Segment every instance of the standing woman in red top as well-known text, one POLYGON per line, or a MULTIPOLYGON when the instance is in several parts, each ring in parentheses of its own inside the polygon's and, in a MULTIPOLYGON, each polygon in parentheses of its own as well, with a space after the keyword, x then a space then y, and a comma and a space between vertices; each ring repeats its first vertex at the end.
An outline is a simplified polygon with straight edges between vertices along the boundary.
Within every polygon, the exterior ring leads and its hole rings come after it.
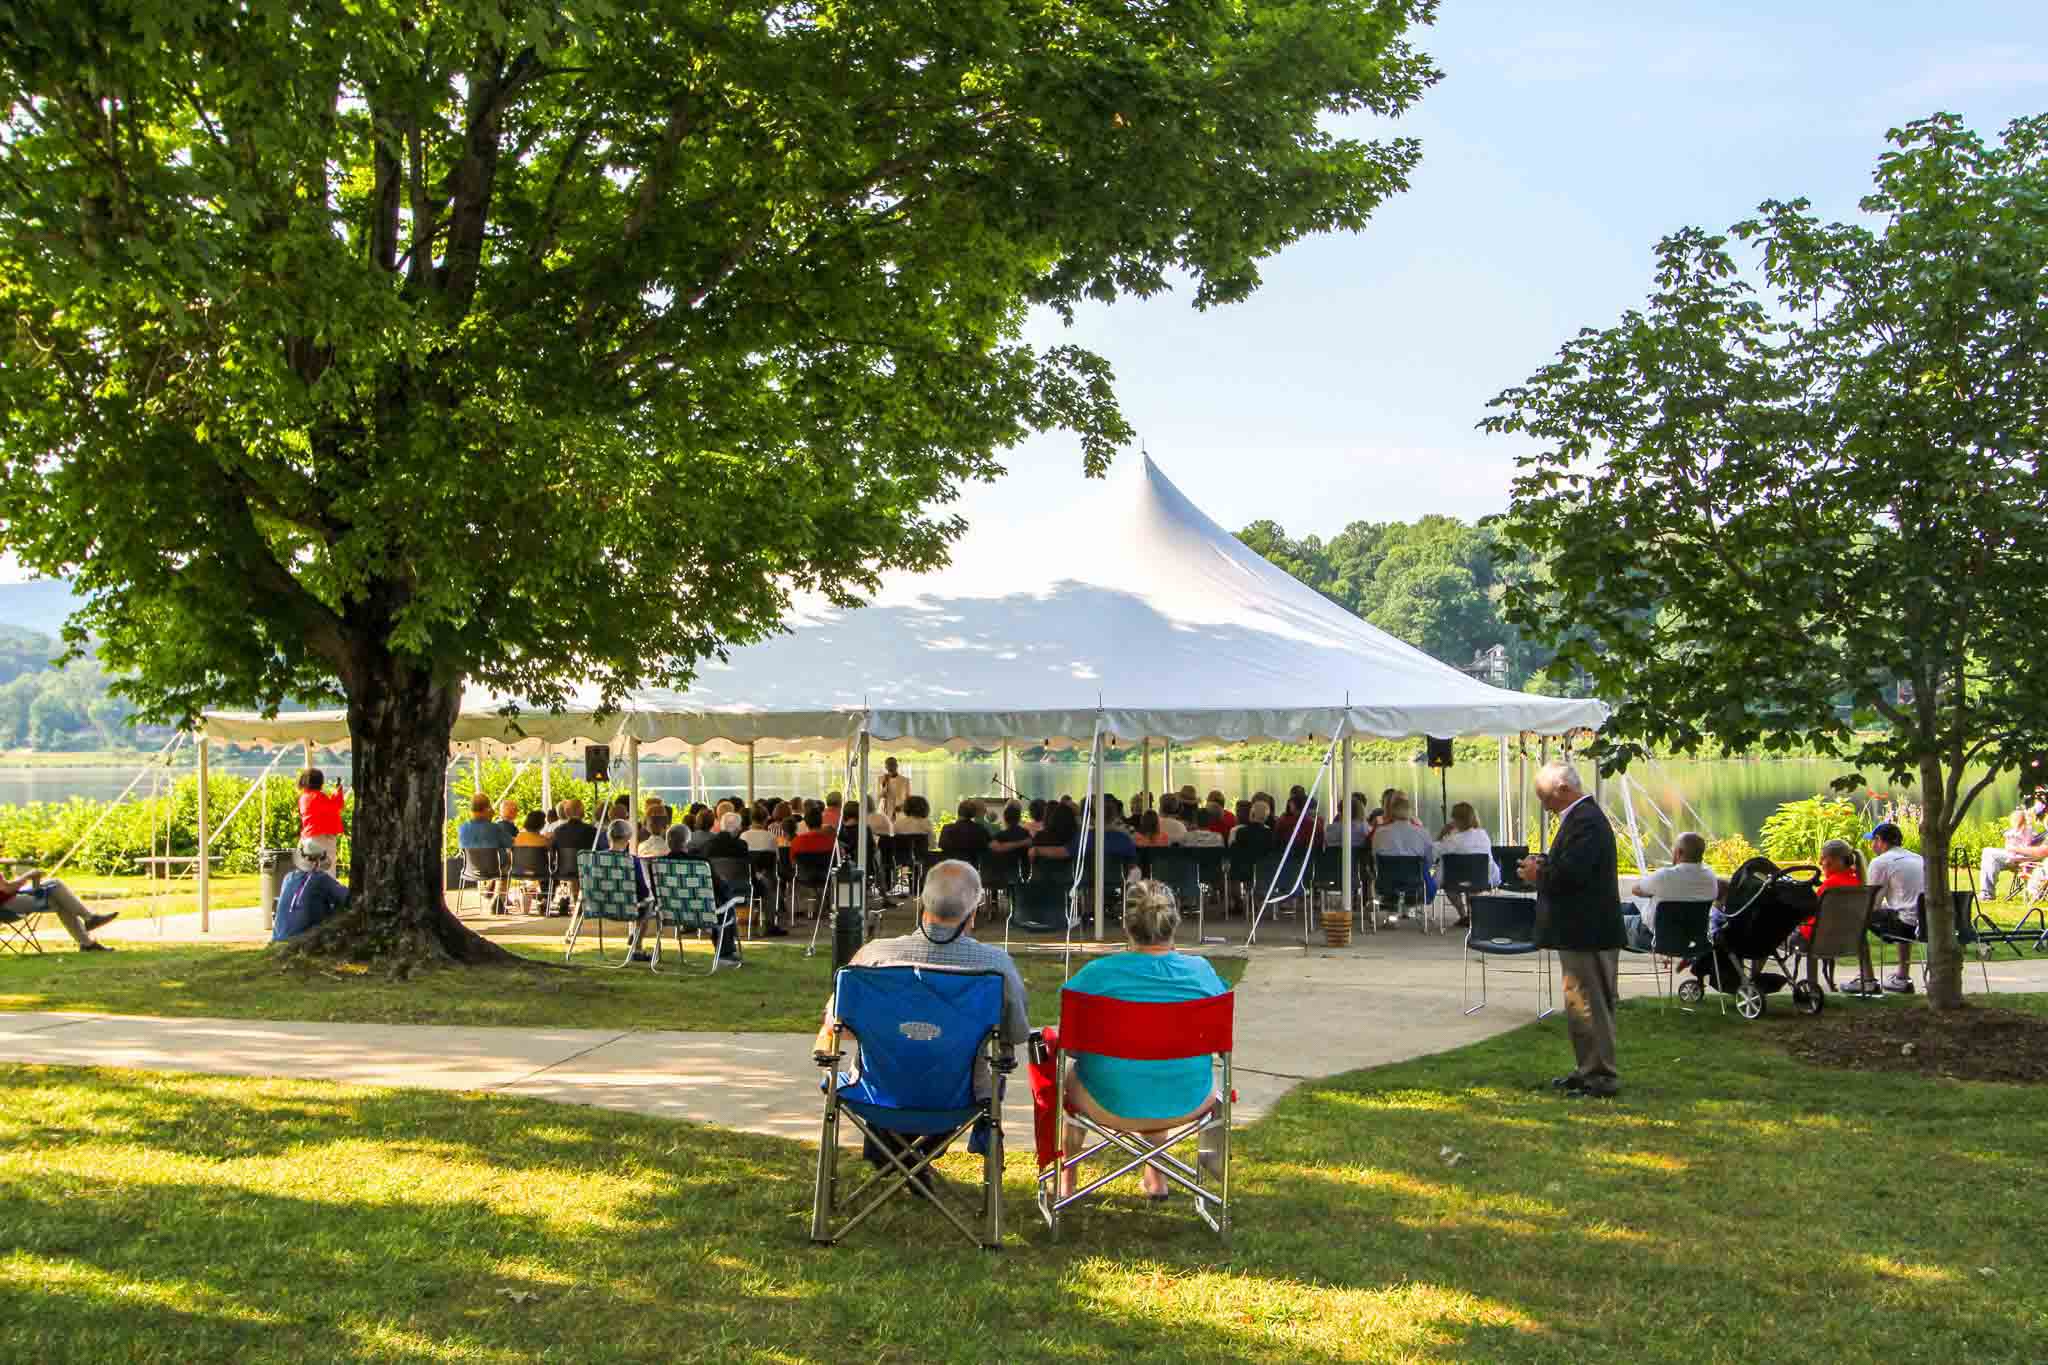
MULTIPOLYGON (((297 784, 300 790, 299 811, 301 826, 300 845, 315 844, 326 850, 326 867, 337 867, 338 841, 344 832, 343 813, 345 794, 341 784, 337 783, 331 792, 323 790, 325 783, 324 775, 319 769, 309 768, 298 775, 297 784)), ((300 861, 301 870, 307 870, 300 861)))

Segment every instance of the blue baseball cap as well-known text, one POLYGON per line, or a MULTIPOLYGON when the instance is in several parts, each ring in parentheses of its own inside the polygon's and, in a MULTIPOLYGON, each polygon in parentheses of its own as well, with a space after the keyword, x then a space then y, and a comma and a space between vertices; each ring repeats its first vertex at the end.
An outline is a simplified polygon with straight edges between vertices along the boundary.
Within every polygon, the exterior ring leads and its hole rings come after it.
POLYGON ((1881 838, 1890 845, 1897 846, 1904 843, 1902 830, 1893 822, 1881 822, 1869 831, 1864 837, 1864 841, 1872 842, 1881 838))

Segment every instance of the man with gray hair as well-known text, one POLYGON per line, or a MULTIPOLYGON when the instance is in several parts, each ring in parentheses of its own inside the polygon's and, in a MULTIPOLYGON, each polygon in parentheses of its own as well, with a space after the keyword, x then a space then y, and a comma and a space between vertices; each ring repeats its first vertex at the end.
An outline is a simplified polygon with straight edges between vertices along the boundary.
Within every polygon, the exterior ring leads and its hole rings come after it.
POLYGON ((1589 800, 1577 771, 1566 762, 1547 764, 1536 777, 1535 790, 1543 810, 1560 818, 1549 851, 1526 858, 1519 867, 1522 880, 1536 888, 1536 943, 1556 951, 1562 975, 1567 1021, 1576 1056, 1575 1069, 1550 1083, 1568 1097, 1612 1097, 1619 1093, 1614 1013, 1618 998, 1618 957, 1624 938, 1615 840, 1612 827, 1596 802, 1589 800))
MULTIPOLYGON (((848 965, 857 967, 913 965, 960 971, 994 971, 1003 974, 1003 1014, 998 1036, 1005 1055, 1029 1038, 1025 985, 1012 957, 1001 948, 978 941, 970 935, 982 897, 981 879, 974 865, 958 860, 945 860, 928 869, 923 885, 918 929, 900 937, 872 940, 855 952, 848 965)), ((977 1098, 987 1098, 992 1082, 985 1063, 978 1062, 974 1081, 977 1098)), ((887 1167, 887 1155, 865 1143, 864 1156, 878 1166, 887 1167)), ((894 1139, 908 1146, 917 1141, 906 1135, 894 1139)), ((824 1025, 832 1023, 828 999, 824 1025)))
POLYGON ((1629 892, 1640 909, 1634 912, 1624 910, 1624 928, 1628 946, 1638 951, 1651 951, 1654 941, 1657 906, 1665 902, 1714 902, 1720 896, 1720 883, 1713 870, 1703 865, 1707 841, 1695 831, 1679 834, 1672 846, 1673 864, 1636 881, 1629 892))

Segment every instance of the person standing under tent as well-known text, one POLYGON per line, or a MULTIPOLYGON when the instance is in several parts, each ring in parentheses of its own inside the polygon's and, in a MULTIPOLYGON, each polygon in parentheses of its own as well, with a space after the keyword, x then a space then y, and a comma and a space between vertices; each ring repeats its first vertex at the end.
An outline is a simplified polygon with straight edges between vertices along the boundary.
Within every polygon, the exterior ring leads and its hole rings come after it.
POLYGON ((1550 852, 1528 856, 1518 868, 1523 881, 1537 888, 1536 939, 1538 946, 1555 950, 1560 964, 1568 1026, 1577 1060, 1574 1069, 1551 1084, 1568 1097, 1613 1098, 1620 1090, 1616 1053, 1615 1008, 1618 1002, 1618 962, 1624 937, 1615 836, 1606 816, 1588 796, 1578 773, 1569 763, 1553 762, 1539 771, 1534 786, 1541 808, 1560 817, 1550 852))
POLYGON ((300 849, 314 842, 326 851, 328 868, 334 866, 338 856, 338 841, 345 831, 343 814, 345 798, 344 786, 338 781, 331 790, 326 790, 324 774, 318 768, 309 768, 298 774, 300 831, 300 849))
POLYGON ((892 823, 910 798, 911 788, 908 778, 900 773, 897 759, 891 755, 884 758, 882 774, 878 781, 877 795, 883 816, 892 823))

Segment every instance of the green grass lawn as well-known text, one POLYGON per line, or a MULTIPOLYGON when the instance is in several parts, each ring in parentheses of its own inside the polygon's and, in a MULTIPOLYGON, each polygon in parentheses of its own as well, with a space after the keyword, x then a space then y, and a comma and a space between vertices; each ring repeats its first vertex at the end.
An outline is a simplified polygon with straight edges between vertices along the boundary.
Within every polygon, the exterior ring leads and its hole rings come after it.
MULTIPOLYGON (((25 958, 0 958, 0 1010, 96 1012, 145 1015, 368 1023, 814 1032, 831 983, 830 943, 813 959, 789 943, 750 948, 743 970, 707 977, 709 946, 693 944, 676 971, 671 944, 660 976, 639 965, 612 971, 599 966, 595 951, 579 948, 575 970, 558 969, 560 949, 515 944, 514 951, 535 961, 534 968, 444 970, 426 981, 396 982, 358 970, 281 970, 261 944, 157 946, 130 940, 110 954, 81 954, 63 949, 25 958)), ((1036 1023, 1055 1022, 1064 966, 1060 954, 1025 953, 1018 956, 1036 1023)), ((1243 972, 1244 958, 1218 958, 1214 964, 1227 981, 1234 983, 1243 972)))
POLYGON ((0 1360, 62 1362, 617 1361, 1586 1361, 2038 1361, 2048 1340, 2048 1259, 2036 1194, 2048 1176, 2048 1108, 2039 1089, 1821 1071, 1792 1061, 1772 1044, 1803 1021, 1771 1015, 1757 1025, 1629 1005, 1622 1021, 1629 1094, 1618 1104, 1563 1101, 1533 1087, 1569 1057, 1556 1020, 1450 1054, 1305 1085, 1239 1138, 1236 1242, 1226 1250, 1187 1212, 1113 1194, 1050 1245, 1028 1207, 1028 1158, 1013 1154, 1006 1191, 1012 1236, 1000 1257, 973 1251, 932 1213, 905 1205, 834 1250, 806 1243, 811 1157, 803 1145, 530 1100, 78 1069, 0 1067, 0 1360))

